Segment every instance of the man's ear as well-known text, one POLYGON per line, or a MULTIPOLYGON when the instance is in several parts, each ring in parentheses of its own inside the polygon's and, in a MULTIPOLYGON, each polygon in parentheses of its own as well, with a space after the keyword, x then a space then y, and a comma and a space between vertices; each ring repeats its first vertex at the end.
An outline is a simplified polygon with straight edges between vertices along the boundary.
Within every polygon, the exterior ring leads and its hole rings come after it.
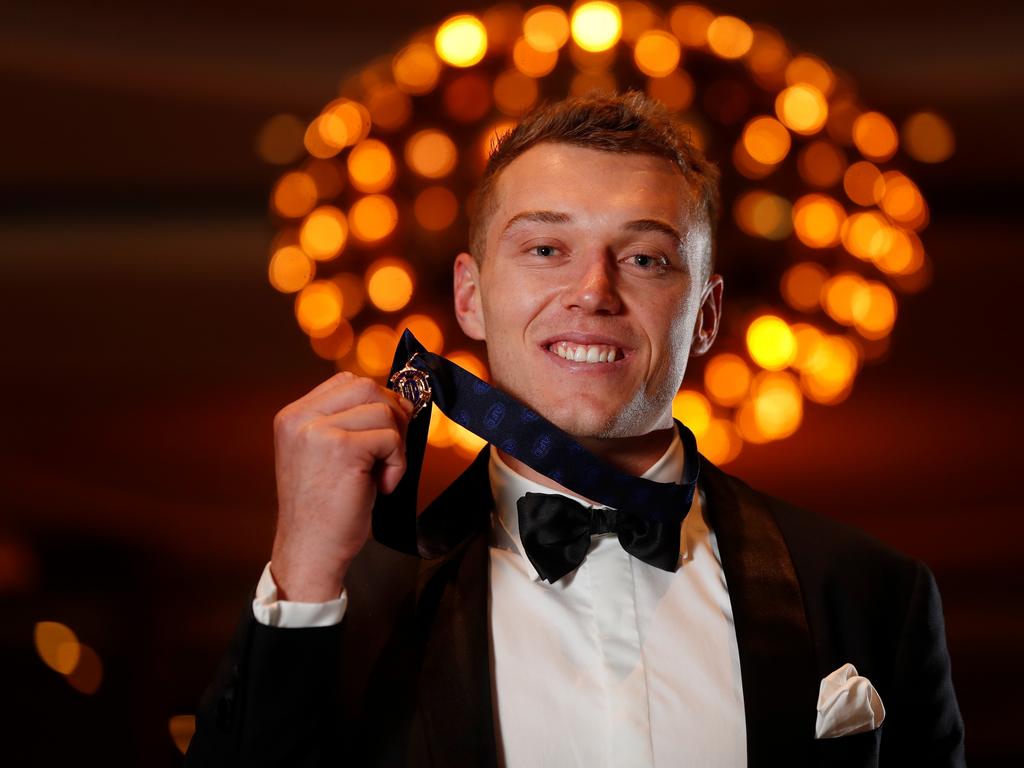
POLYGON ((475 259, 469 253, 463 252, 456 257, 454 265, 454 307, 457 320, 464 333, 474 340, 486 340, 480 288, 479 267, 475 259))
POLYGON ((717 335, 721 318, 722 298, 724 284, 721 275, 715 274, 709 278, 702 294, 700 307, 695 325, 691 346, 691 356, 696 357, 705 354, 711 347, 717 335))

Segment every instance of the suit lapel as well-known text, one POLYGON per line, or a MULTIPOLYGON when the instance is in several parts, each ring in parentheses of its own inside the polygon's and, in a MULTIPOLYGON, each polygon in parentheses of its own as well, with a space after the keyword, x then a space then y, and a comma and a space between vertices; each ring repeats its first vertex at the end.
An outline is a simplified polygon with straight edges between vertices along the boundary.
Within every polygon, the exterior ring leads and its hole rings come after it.
POLYGON ((702 457, 701 481, 706 497, 708 518, 718 542, 733 611, 740 661, 746 720, 748 761, 750 768, 779 764, 780 758, 793 765, 811 764, 818 686, 814 650, 798 581, 789 552, 772 514, 762 497, 743 483, 727 475, 702 457))
POLYGON ((422 654, 417 683, 417 718, 421 721, 429 755, 420 756, 426 766, 489 766, 497 764, 492 711, 490 654, 488 625, 489 556, 485 525, 489 525, 492 502, 487 471, 488 452, 485 448, 465 473, 421 515, 418 526, 421 552, 447 552, 433 560, 423 562, 417 588, 415 625, 422 654))

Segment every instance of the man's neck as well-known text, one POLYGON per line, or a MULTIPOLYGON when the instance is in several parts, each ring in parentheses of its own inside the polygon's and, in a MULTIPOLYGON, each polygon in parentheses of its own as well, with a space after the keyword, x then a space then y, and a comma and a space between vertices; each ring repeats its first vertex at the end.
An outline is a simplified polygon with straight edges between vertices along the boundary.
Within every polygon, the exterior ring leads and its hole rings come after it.
MULTIPOLYGON (((592 454, 618 469, 635 476, 642 475, 661 458, 671 443, 676 428, 673 423, 671 427, 653 431, 644 435, 619 438, 597 438, 575 437, 577 441, 592 454)), ((519 460, 499 450, 500 459, 510 468, 524 477, 559 492, 572 494, 573 492, 534 470, 519 460)))

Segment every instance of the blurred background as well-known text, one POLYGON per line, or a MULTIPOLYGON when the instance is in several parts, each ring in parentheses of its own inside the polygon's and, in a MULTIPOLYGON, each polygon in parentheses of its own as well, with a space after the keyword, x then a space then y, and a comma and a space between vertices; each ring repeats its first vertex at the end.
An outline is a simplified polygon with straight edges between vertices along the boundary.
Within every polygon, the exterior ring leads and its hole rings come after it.
MULTIPOLYGON (((1015 731, 1024 712, 1008 674, 1024 641, 1014 443, 1021 432, 1019 333, 1022 56, 1016 41, 1024 10, 1013 2, 718 2, 701 9, 621 2, 621 41, 554 40, 556 64, 545 73, 544 29, 558 39, 557 13, 534 36, 534 53, 513 50, 527 7, 436 3, 79 3, 38 0, 0 7, 0 78, 7 106, 0 130, 0 296, 5 413, 0 468, 0 661, 4 666, 4 763, 49 765, 101 754, 107 765, 178 765, 191 730, 190 718, 269 554, 275 508, 272 417, 342 366, 375 375, 396 328, 410 321, 440 349, 483 371, 483 351, 460 336, 447 308, 447 265, 464 244, 464 199, 491 135, 534 100, 590 87, 638 85, 671 102, 725 172, 721 261, 729 307, 717 362, 694 363, 678 412, 701 427, 703 449, 756 487, 855 526, 928 563, 938 578, 971 765, 1004 765, 1024 754, 1015 731), (440 22, 461 11, 485 19, 490 45, 478 67, 458 60, 473 36, 430 54, 440 22), (370 124, 342 120, 353 103, 370 103, 370 124), (826 343, 830 356, 832 368, 811 362, 807 345, 826 343), (786 65, 806 53, 795 76, 786 65)), ((473 441, 439 422, 425 491, 433 494, 467 463, 473 441)))

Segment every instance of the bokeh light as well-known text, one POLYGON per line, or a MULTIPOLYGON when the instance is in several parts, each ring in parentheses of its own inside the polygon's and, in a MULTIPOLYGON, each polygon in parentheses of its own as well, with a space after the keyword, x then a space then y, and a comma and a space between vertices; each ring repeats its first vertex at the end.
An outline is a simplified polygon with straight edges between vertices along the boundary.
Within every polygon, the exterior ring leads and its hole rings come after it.
POLYGON ((809 143, 801 150, 798 156, 798 170, 802 178, 808 183, 815 187, 828 188, 837 185, 843 179, 846 168, 846 161, 843 153, 839 148, 827 141, 820 140, 809 143))
POLYGON ((749 392, 752 376, 749 366, 740 356, 729 353, 721 353, 710 359, 705 367, 704 376, 705 390, 714 401, 725 406, 735 406, 742 402, 749 392))
POLYGON ((675 7, 671 12, 669 18, 669 25, 672 31, 684 46, 695 48, 706 46, 708 39, 708 28, 714 18, 714 14, 706 8, 698 4, 685 3, 675 7))
POLYGON ((712 407, 705 394, 692 390, 682 390, 674 398, 672 404, 673 417, 686 425, 691 430, 698 441, 704 436, 712 418, 712 407))
POLYGON ((391 312, 401 309, 409 303, 414 289, 414 280, 411 268, 407 262, 394 258, 384 258, 376 261, 368 269, 366 275, 366 284, 367 294, 371 302, 382 311, 391 312))
POLYGON ((648 76, 657 78, 667 76, 675 70, 679 64, 681 57, 681 49, 678 39, 669 33, 661 30, 650 30, 642 34, 637 41, 634 50, 634 60, 638 69, 648 76))
POLYGON ((748 327, 746 335, 747 349, 752 359, 763 368, 770 370, 781 370, 788 366, 796 356, 796 339, 787 323, 777 316, 768 314, 757 317, 748 327))
POLYGON ((439 325, 431 316, 424 314, 413 314, 405 317, 396 324, 395 330, 399 335, 406 329, 410 330, 417 339, 427 350, 439 354, 443 351, 444 338, 443 333, 439 325))
POLYGON ((418 174, 430 179, 437 179, 446 176, 455 168, 457 161, 457 150, 455 144, 449 136, 442 131, 434 129, 426 129, 413 134, 407 141, 405 147, 405 160, 409 167, 418 174))
POLYGON ((296 218, 304 216, 315 206, 318 196, 317 187, 313 179, 309 174, 299 171, 285 173, 274 186, 271 199, 273 209, 278 215, 288 218, 296 218))
POLYGON ((822 194, 808 194, 794 202, 792 211, 794 230, 801 242, 812 248, 828 248, 840 242, 843 223, 846 219, 845 210, 832 198, 822 194))
POLYGON ((955 150, 955 138, 952 128, 944 118, 934 112, 922 111, 909 116, 904 122, 901 131, 904 147, 909 155, 920 162, 931 163, 940 163, 950 158, 955 150))
POLYGON ((586 2, 576 8, 572 15, 571 24, 571 34, 574 41, 580 48, 586 51, 598 52, 608 50, 617 43, 622 34, 622 18, 618 7, 612 3, 600 1, 586 2))
POLYGON ((168 731, 177 749, 184 755, 187 750, 195 731, 195 715, 175 715, 169 718, 168 725, 168 731))
POLYGON ((348 236, 348 223, 343 212, 332 206, 321 206, 309 214, 304 220, 299 231, 299 241, 303 251, 312 259, 321 261, 335 258, 344 247, 348 236))
POLYGON ((525 14, 522 25, 524 40, 534 49, 541 52, 555 52, 568 42, 570 34, 570 23, 567 15, 561 8, 551 5, 542 5, 532 9, 525 14))
POLYGON ((487 51, 487 32, 482 22, 475 16, 468 14, 460 14, 450 18, 441 24, 435 37, 435 49, 442 60, 453 67, 470 67, 482 60, 487 51))
POLYGON ((862 114, 853 122, 853 140, 857 148, 865 158, 878 162, 889 160, 896 152, 898 145, 898 136, 894 125, 891 120, 880 112, 873 111, 862 114))
POLYGON ((359 334, 356 349, 358 363, 369 376, 382 376, 390 371, 398 336, 392 328, 382 325, 371 325, 359 334))
POLYGON ((771 117, 763 116, 749 121, 743 130, 742 139, 743 145, 749 155, 758 162, 765 165, 776 165, 785 158, 791 147, 790 135, 785 126, 771 117))
POLYGON ((296 297, 295 312, 300 327, 311 337, 327 336, 337 328, 342 318, 342 294, 337 284, 329 280, 319 280, 311 283, 301 290, 296 297))
POLYGON ((531 46, 525 38, 520 38, 515 44, 513 51, 513 62, 518 70, 529 77, 538 78, 548 75, 554 68, 558 61, 558 51, 540 51, 531 46))
POLYGON ((743 193, 737 200, 734 209, 734 216, 737 223, 742 230, 750 235, 771 240, 782 240, 788 237, 792 231, 792 205, 784 197, 762 190, 753 190, 743 193))
POLYGON ((353 147, 348 156, 347 163, 349 178, 354 188, 363 192, 380 192, 388 188, 396 177, 396 166, 390 150, 384 142, 374 139, 367 139, 353 147))
POLYGON ((393 59, 392 69, 396 85, 407 93, 417 95, 430 92, 436 85, 439 79, 441 71, 441 64, 433 47, 421 42, 411 44, 399 52, 393 59))
POLYGON ((708 26, 706 32, 708 45, 713 52, 724 59, 738 59, 749 51, 753 42, 753 31, 747 23, 734 16, 723 15, 713 19, 708 26))
POLYGON ((274 288, 283 293, 293 293, 300 290, 311 281, 315 273, 315 264, 302 249, 296 246, 285 246, 276 250, 271 257, 268 269, 268 276, 271 284, 274 288))
POLYGON ((819 306, 821 293, 829 274, 818 262, 800 262, 787 269, 781 280, 781 291, 784 298, 790 306, 801 311, 808 312, 816 310, 819 306))
POLYGON ((425 229, 433 232, 445 230, 453 224, 458 214, 458 202, 453 192, 445 186, 432 186, 424 189, 417 194, 414 203, 414 216, 419 225, 425 229))
POLYGON ((392 199, 384 195, 368 195, 361 198, 354 203, 349 213, 349 221, 353 236, 364 242, 376 242, 384 239, 394 231, 398 221, 398 210, 392 199))
POLYGON ((825 125, 828 114, 828 107, 824 95, 816 87, 805 84, 796 84, 788 87, 779 94, 775 103, 776 112, 780 120, 790 129, 800 134, 809 135, 816 133, 825 125))
POLYGON ((290 114, 279 114, 273 116, 263 123, 258 133, 256 141, 256 152, 266 162, 278 165, 284 165, 293 162, 301 156, 304 147, 303 140, 305 132, 305 126, 299 118, 290 114))
POLYGON ((64 675, 70 675, 77 665, 81 655, 81 647, 75 632, 62 623, 51 621, 40 621, 35 624, 34 631, 34 642, 36 650, 41 660, 50 668, 64 675))

